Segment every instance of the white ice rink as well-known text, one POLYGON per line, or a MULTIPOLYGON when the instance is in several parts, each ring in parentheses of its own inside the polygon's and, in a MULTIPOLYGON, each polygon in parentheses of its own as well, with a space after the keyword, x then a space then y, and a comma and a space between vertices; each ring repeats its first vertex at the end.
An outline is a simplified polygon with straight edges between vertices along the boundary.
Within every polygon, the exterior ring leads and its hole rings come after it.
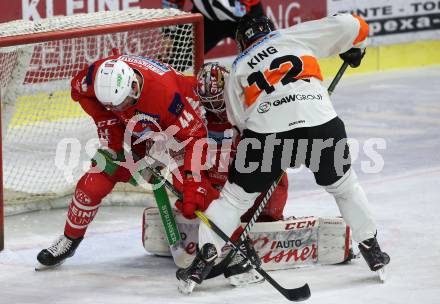
MULTIPOLYGON (((390 254, 389 277, 385 284, 380 284, 361 258, 347 265, 317 266, 269 273, 285 287, 294 287, 309 282, 313 294, 307 303, 343 304, 372 303, 420 303, 429 304, 440 303, 440 225, 438 221, 440 207, 440 66, 435 67, 357 76, 344 76, 334 93, 333 102, 340 116, 345 122, 349 136, 360 141, 360 154, 354 165, 369 198, 379 229, 378 237, 382 248, 390 254), (386 143, 386 150, 377 149, 384 161, 384 168, 378 173, 366 173, 361 170, 361 163, 372 160, 363 150, 369 138, 383 138, 386 143)), ((35 212, 6 218, 6 250, 0 253, 0 303, 88 304, 139 303, 288 303, 285 299, 267 283, 244 288, 231 288, 225 279, 221 277, 206 281, 189 297, 177 293, 174 264, 171 259, 152 256, 145 252, 141 243, 141 225, 142 207, 102 207, 76 255, 58 269, 39 273, 33 271, 37 253, 52 242, 64 230, 65 210, 35 212)), ((313 175, 305 170, 289 173, 290 191, 285 215, 339 215, 336 205, 326 192, 314 185, 313 175)))

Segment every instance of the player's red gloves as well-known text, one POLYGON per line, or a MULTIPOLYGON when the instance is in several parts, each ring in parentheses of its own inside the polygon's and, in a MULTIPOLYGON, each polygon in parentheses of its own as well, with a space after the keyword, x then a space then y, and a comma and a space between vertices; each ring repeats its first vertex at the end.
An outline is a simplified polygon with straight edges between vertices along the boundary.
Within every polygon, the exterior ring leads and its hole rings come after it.
POLYGON ((182 213, 186 218, 192 219, 196 217, 194 213, 197 210, 203 211, 206 210, 210 203, 215 199, 219 197, 219 193, 216 189, 211 186, 209 182, 205 177, 201 181, 197 181, 194 177, 190 176, 185 178, 183 185, 183 201, 177 200, 175 205, 182 213))

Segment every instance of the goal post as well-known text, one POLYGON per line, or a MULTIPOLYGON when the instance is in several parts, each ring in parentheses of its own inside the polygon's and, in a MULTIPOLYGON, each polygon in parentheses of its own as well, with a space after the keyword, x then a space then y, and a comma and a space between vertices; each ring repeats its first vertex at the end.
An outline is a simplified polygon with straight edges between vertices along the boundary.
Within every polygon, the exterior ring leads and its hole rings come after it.
MULTIPOLYGON (((1 132, 0 134, 0 250, 1 252, 4 248, 4 217, 3 198, 3 178, 2 173, 3 169, 1 159, 2 150, 1 137, 1 132)), ((0 122, 0 129, 1 127, 1 120, 0 122)), ((1 91, 0 89, 0 93, 1 95, 1 91)), ((1 111, 0 109, 0 113, 1 115, 1 111)))
MULTIPOLYGON (((0 190, 0 250, 3 249, 4 223, 5 210, 12 214, 27 210, 38 210, 44 202, 64 200, 64 205, 72 193, 77 180, 87 170, 90 159, 97 146, 96 128, 93 122, 70 97, 70 80, 81 70, 94 61, 110 55, 115 48, 122 54, 145 56, 165 62, 184 73, 196 73, 203 63, 203 17, 199 14, 192 14, 173 9, 134 9, 126 11, 110 11, 44 19, 37 21, 16 21, 0 24, 0 90, 2 131, 0 136, 0 180, 3 185, 0 190)), ((131 188, 122 188, 122 192, 138 191, 131 188)))

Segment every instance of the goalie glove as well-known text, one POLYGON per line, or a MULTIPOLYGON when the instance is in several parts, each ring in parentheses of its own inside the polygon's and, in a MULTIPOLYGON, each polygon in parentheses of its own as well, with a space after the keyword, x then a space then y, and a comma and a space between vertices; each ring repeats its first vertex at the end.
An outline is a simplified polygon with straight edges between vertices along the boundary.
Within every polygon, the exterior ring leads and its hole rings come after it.
POLYGON ((352 48, 347 51, 339 55, 342 60, 346 62, 351 66, 349 67, 356 68, 360 66, 361 61, 365 54, 365 48, 352 48))

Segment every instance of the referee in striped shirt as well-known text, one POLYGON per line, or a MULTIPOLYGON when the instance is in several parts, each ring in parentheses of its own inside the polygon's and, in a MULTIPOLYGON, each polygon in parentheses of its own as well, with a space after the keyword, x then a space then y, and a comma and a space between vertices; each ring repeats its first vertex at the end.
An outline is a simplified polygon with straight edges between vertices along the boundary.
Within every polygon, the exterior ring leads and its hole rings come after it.
MULTIPOLYGON (((205 54, 213 48, 222 40, 226 38, 230 38, 234 39, 238 21, 241 17, 247 13, 255 17, 264 15, 263 7, 260 0, 191 0, 193 4, 192 13, 201 13, 204 17, 204 27, 205 31, 204 44, 204 50, 205 54)), ((163 0, 163 8, 177 8, 182 10, 186 0, 163 0)))

